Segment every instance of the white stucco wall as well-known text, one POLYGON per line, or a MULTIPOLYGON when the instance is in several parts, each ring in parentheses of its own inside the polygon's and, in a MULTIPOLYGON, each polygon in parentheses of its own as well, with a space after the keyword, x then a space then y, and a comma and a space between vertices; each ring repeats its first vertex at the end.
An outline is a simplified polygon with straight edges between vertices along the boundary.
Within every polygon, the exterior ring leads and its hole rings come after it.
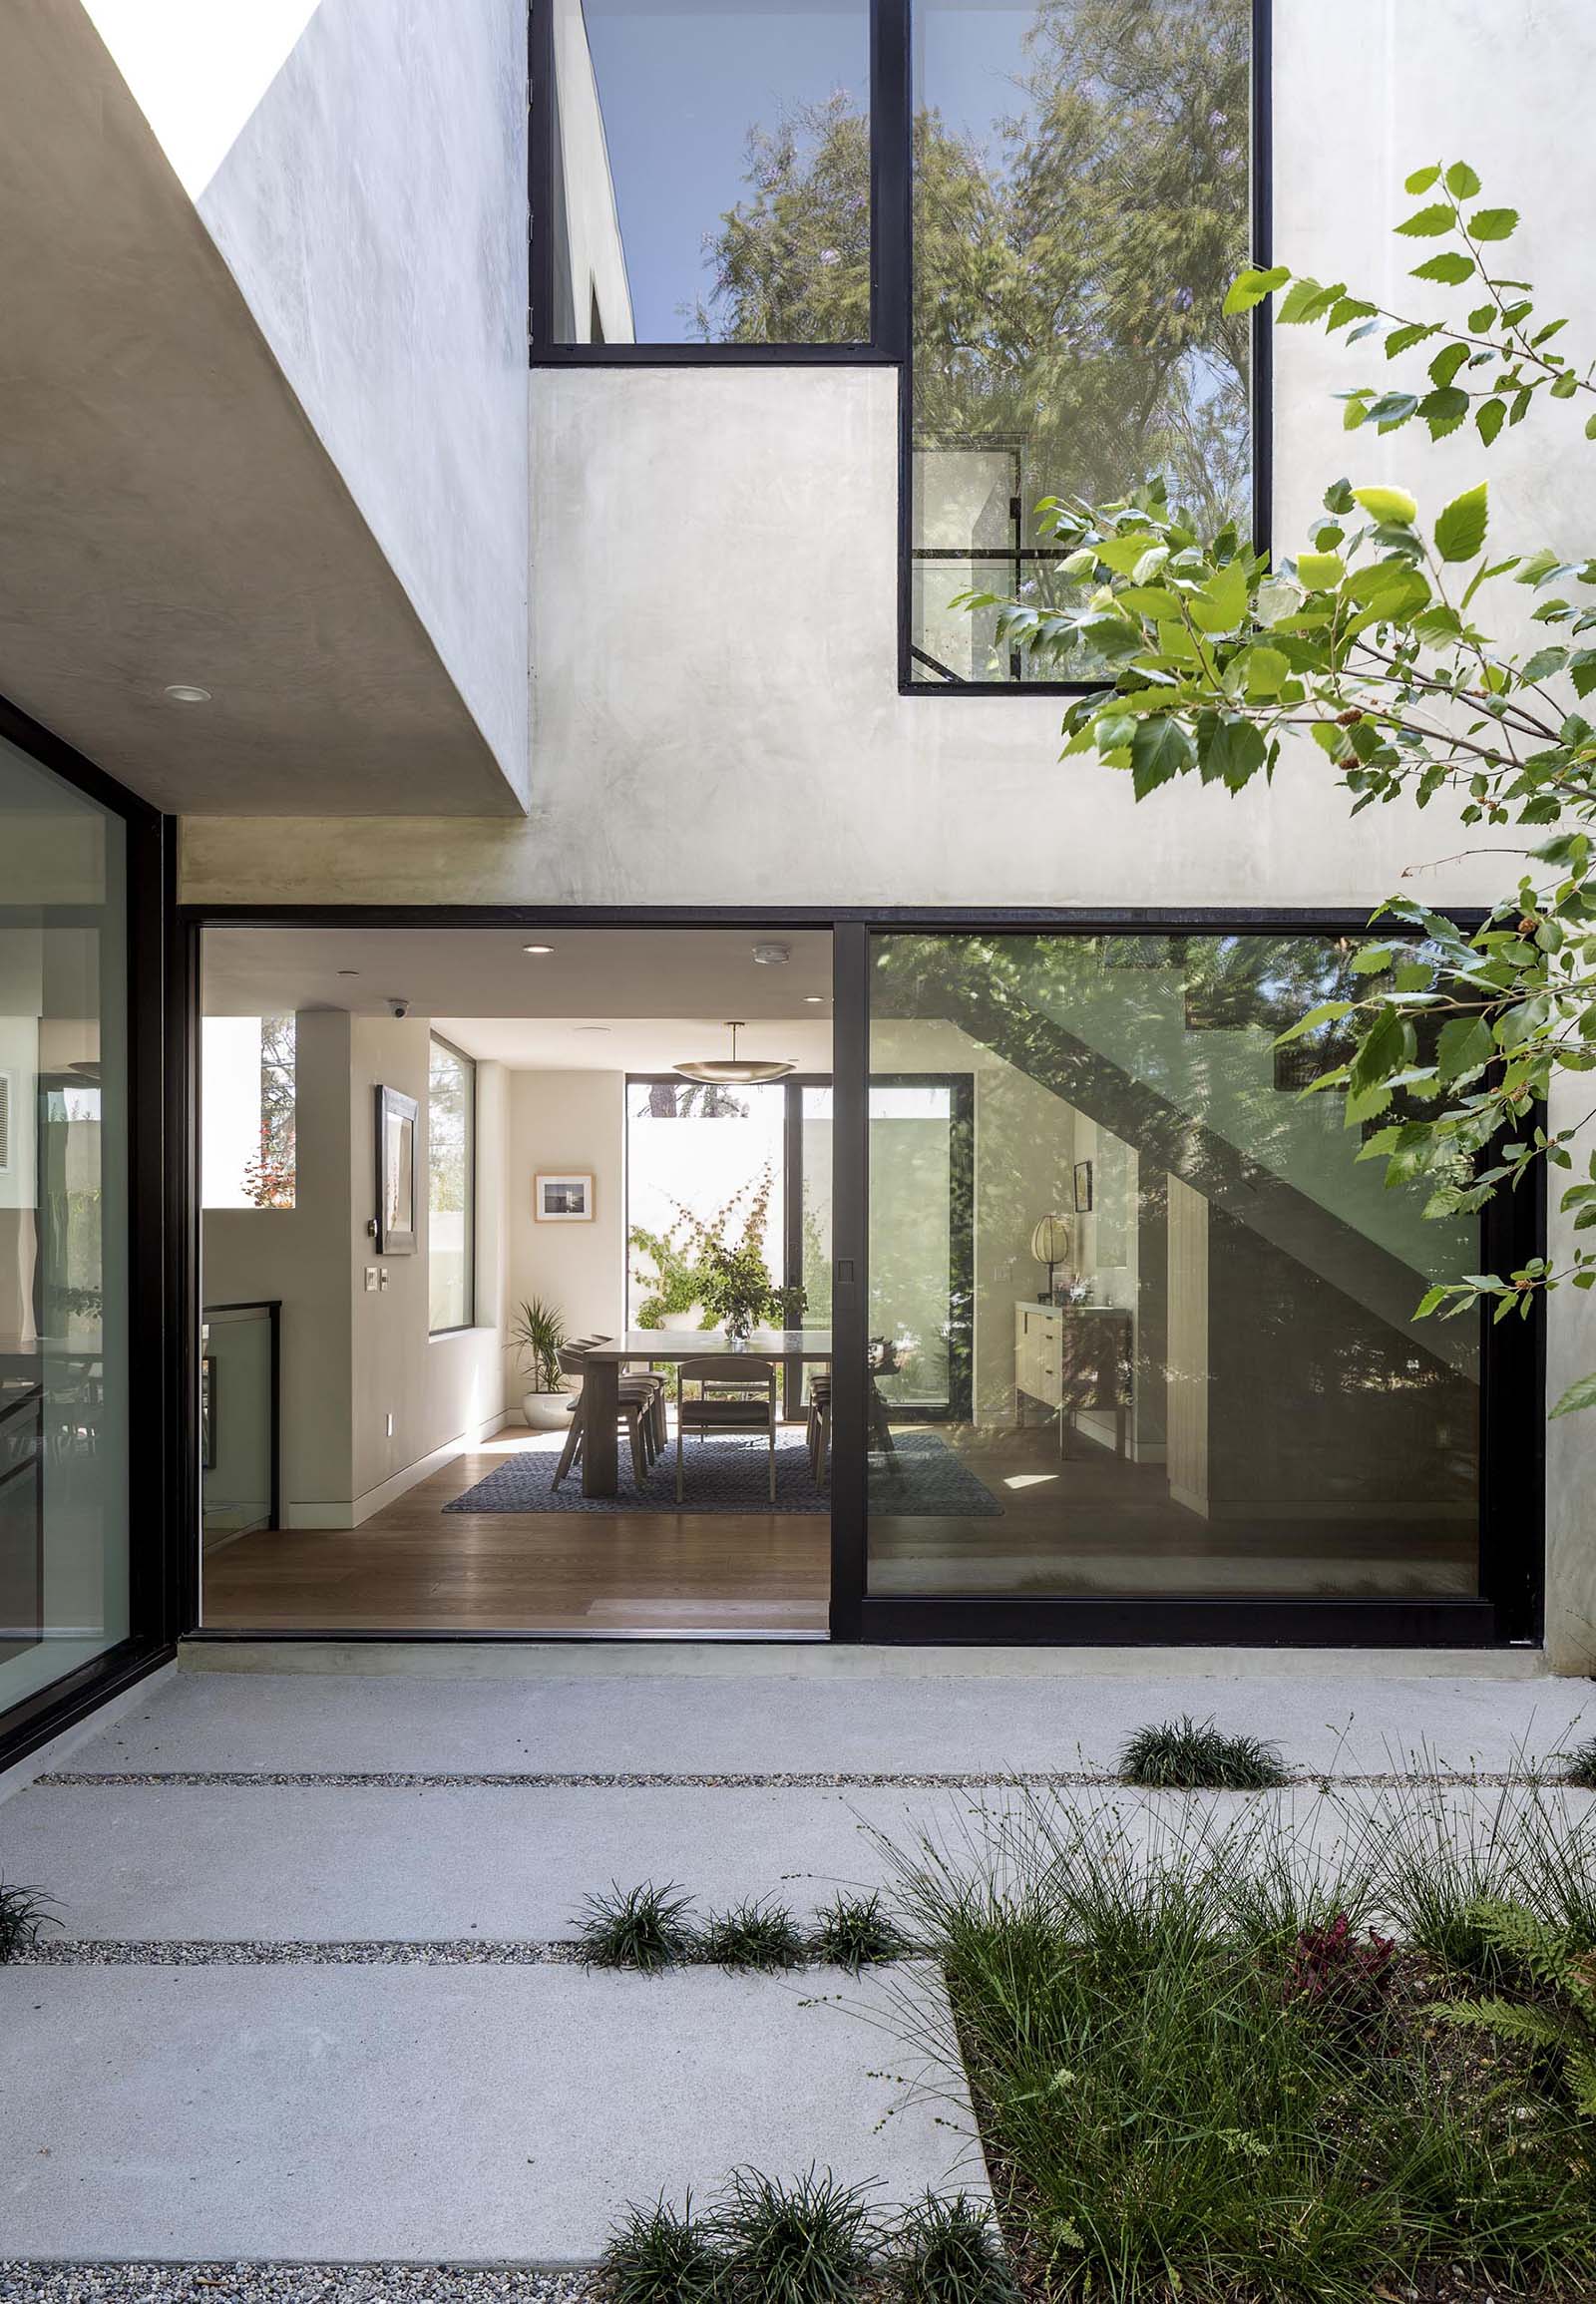
POLYGON ((277 360, 510 783, 522 795, 527 783, 526 628, 527 475, 526 17, 521 0, 270 0, 253 11, 196 7, 195 0, 92 0, 95 21, 206 224, 277 360))
MULTIPOLYGON (((194 898, 910 903, 1373 903, 1403 870, 1457 849, 1441 816, 1383 810, 1352 824, 1317 752, 1263 790, 1233 800, 1181 786, 1136 809, 1125 778, 1087 763, 1056 764, 1057 705, 1047 699, 897 695, 895 671, 896 377, 890 370, 688 368, 543 371, 532 378, 532 818, 524 826, 276 823, 189 821, 185 887, 194 898)), ((1513 261, 1539 282, 1548 314, 1577 307, 1585 286, 1584 219, 1596 194, 1596 161, 1582 113, 1596 67, 1596 14, 1585 0, 1276 0, 1276 250, 1301 268, 1414 296, 1442 296, 1402 277, 1423 249, 1392 238, 1405 172, 1440 153, 1471 157, 1492 196, 1524 210, 1513 261)), ((1277 334, 1275 533, 1296 543, 1328 479, 1403 477, 1435 504, 1488 471, 1497 538, 1530 544, 1588 539, 1596 512, 1596 452, 1567 408, 1552 407, 1485 455, 1470 433, 1432 450, 1416 431, 1347 440, 1331 391, 1388 371, 1378 347, 1342 351, 1298 329, 1277 334)), ((1453 864, 1424 884, 1459 899, 1490 887, 1489 864, 1453 864)))

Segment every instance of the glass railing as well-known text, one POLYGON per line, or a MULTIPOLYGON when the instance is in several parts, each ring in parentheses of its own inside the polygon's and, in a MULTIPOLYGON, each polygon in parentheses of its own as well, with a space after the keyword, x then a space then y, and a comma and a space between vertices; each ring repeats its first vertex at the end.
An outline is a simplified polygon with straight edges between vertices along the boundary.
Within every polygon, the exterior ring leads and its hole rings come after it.
POLYGON ((278 1526, 279 1346, 279 1301, 205 1306, 202 1313, 200 1402, 202 1526, 207 1549, 246 1533, 278 1526))

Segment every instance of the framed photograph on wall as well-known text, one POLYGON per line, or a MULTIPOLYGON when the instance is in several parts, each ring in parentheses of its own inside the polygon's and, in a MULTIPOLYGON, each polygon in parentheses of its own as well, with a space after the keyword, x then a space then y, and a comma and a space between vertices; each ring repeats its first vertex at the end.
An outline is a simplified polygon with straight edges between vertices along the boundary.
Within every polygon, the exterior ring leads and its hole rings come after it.
POLYGON ((541 1222, 583 1223, 594 1221, 594 1177, 592 1173, 540 1174, 535 1177, 535 1219, 541 1222))
POLYGON ((398 1256, 416 1253, 418 1220, 416 1147, 418 1100, 384 1085, 375 1087, 377 1216, 376 1245, 379 1255, 398 1256))
POLYGON ((1084 1159, 1073 1164, 1073 1188, 1074 1208, 1077 1213, 1091 1212, 1093 1207, 1093 1161, 1084 1159))

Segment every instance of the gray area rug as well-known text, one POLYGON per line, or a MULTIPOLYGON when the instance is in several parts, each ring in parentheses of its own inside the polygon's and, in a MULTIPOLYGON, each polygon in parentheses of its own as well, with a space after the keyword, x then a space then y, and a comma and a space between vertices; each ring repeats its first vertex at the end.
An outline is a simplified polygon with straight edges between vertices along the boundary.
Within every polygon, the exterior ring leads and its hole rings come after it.
MULTIPOLYGON (((814 1487, 803 1435, 794 1433, 778 1437, 776 1504, 768 1503, 768 1451, 764 1440, 739 1434, 686 1443, 684 1510, 708 1513, 829 1513, 829 1493, 814 1487)), ((558 1454, 552 1450, 527 1451, 508 1458, 469 1490, 443 1507, 444 1512, 563 1513, 668 1512, 676 1510, 674 1446, 656 1462, 641 1488, 631 1481, 628 1450, 622 1442, 618 1493, 613 1497, 585 1497, 579 1471, 553 1489, 558 1454)), ((873 1510, 890 1515, 951 1517, 1001 1516, 1001 1504, 935 1432, 919 1429, 897 1434, 895 1459, 870 1458, 870 1499, 873 1510)))

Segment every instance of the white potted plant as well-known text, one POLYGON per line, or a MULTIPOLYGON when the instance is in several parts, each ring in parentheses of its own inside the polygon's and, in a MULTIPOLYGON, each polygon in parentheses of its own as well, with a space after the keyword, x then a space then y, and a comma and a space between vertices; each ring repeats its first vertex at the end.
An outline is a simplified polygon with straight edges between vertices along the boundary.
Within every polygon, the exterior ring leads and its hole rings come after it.
POLYGON ((526 1371, 529 1365, 533 1384, 523 1395, 522 1405, 527 1424, 538 1431, 563 1428, 569 1413, 569 1399, 559 1354, 568 1342, 561 1313, 541 1299, 535 1298, 522 1304, 510 1330, 510 1341, 517 1349, 519 1367, 526 1371))

